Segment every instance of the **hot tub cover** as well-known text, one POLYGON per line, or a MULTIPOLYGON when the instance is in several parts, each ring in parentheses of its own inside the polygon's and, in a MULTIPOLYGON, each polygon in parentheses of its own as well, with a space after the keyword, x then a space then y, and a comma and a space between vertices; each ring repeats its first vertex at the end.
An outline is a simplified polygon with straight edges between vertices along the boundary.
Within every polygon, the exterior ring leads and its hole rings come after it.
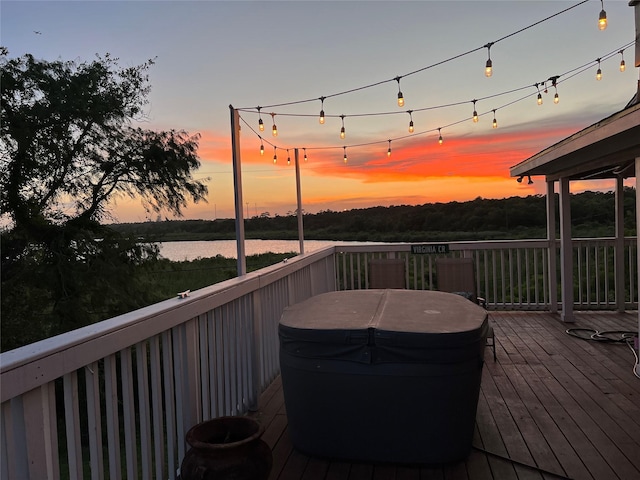
POLYGON ((433 291, 391 290, 362 290, 348 292, 331 292, 315 296, 285 309, 280 321, 279 332, 281 349, 288 354, 305 358, 328 359, 377 364, 392 363, 459 362, 476 357, 484 342, 488 327, 487 314, 485 310, 459 295, 433 291))

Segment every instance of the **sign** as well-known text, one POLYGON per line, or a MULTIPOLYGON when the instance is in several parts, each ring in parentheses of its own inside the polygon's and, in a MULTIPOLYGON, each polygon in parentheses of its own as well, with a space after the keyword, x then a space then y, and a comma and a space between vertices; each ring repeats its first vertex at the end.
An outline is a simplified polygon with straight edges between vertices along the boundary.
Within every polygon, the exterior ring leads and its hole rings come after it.
POLYGON ((420 244, 418 245, 411 245, 411 250, 412 254, 445 254, 449 252, 449 244, 420 244))

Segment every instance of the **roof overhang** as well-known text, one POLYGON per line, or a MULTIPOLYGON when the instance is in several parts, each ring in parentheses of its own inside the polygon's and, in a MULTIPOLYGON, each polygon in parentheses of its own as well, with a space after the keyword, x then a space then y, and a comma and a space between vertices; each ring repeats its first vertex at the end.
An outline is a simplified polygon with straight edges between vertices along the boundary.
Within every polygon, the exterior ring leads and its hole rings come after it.
POLYGON ((511 177, 545 175, 547 181, 554 181, 563 178, 574 180, 615 178, 620 176, 624 178, 635 177, 635 159, 640 157, 640 102, 626 108, 568 137, 510 168, 511 177))

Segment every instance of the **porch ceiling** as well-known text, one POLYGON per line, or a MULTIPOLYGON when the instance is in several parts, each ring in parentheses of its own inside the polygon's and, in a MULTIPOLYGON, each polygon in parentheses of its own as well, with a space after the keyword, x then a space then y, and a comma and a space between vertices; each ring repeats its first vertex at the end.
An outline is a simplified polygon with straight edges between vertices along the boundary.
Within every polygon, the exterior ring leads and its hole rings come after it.
POLYGON ((517 177, 524 175, 545 175, 547 180, 557 180, 561 178, 576 180, 614 178, 621 174, 624 178, 635 177, 635 159, 640 157, 640 103, 636 103, 568 137, 510 168, 510 176, 517 177))

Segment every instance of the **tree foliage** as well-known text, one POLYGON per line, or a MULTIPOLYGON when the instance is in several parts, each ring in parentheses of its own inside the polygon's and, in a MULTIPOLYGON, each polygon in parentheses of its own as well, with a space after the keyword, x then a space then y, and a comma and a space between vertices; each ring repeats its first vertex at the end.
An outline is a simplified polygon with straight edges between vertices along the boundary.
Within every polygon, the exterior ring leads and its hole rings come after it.
POLYGON ((158 255, 154 247, 141 245, 102 224, 110 218, 109 206, 123 198, 139 198, 148 211, 180 215, 188 202, 205 200, 207 189, 203 182, 192 180, 192 173, 200 164, 197 154, 199 136, 182 131, 153 131, 134 126, 134 122, 143 118, 149 90, 148 72, 154 61, 123 69, 109 54, 91 61, 41 61, 30 55, 10 59, 5 51, 0 53, 1 95, 0 139, 0 213, 11 225, 2 235, 2 294, 3 349, 28 330, 25 325, 39 325, 47 335, 77 327, 119 312, 113 312, 117 297, 126 296, 125 304, 135 304, 135 295, 143 295, 144 288, 136 288, 133 267, 158 255))
MULTIPOLYGON (((523 197, 514 197, 499 199, 477 199, 464 202, 434 203, 415 206, 407 205, 385 207, 381 206, 337 212, 329 210, 304 215, 304 233, 306 239, 411 242, 539 238, 546 238, 546 198, 538 195, 523 197)), ((199 220, 180 220, 112 225, 116 230, 158 241, 183 240, 214 240, 235 238, 235 221, 231 219, 217 219, 213 221, 199 220)), ((597 236, 613 236, 615 232, 615 194, 610 192, 588 191, 571 195, 572 231, 574 237, 597 236)), ((277 239, 298 239, 298 220, 294 215, 272 217, 260 215, 245 220, 245 233, 248 238, 277 239)), ((625 186, 624 193, 625 230, 627 235, 635 235, 635 189, 625 186)), ((559 199, 556 197, 556 233, 559 233, 559 199)))

